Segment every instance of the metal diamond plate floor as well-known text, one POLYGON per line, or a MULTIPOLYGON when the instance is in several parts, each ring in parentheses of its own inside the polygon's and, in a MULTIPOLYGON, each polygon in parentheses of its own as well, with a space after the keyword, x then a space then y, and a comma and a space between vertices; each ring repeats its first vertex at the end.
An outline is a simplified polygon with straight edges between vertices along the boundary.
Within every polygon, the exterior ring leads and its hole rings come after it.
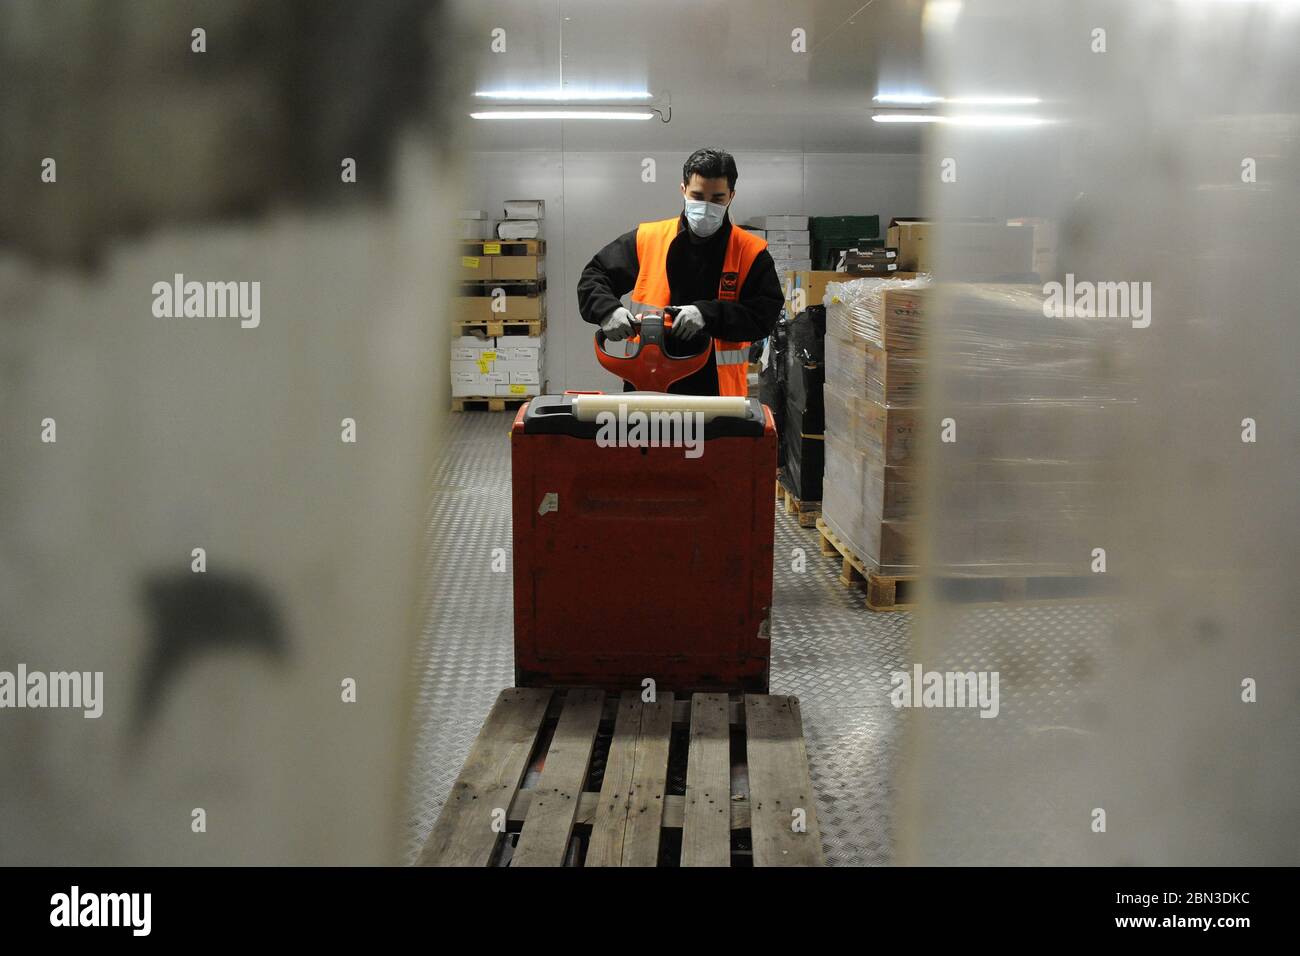
MULTIPOLYGON (((771 691, 799 696, 827 863, 834 865, 883 865, 894 861, 893 807, 901 755, 902 713, 889 705, 890 671, 911 669, 911 613, 872 613, 865 608, 865 591, 838 583, 839 562, 820 555, 816 530, 800 528, 792 517, 777 511, 771 691)), ((499 690, 512 684, 512 588, 508 561, 493 571, 493 548, 510 549, 509 414, 472 412, 451 415, 444 455, 433 475, 432 499, 427 518, 425 624, 415 664, 418 687, 416 752, 410 781, 407 855, 412 861, 432 827, 478 730, 499 690)), ((1094 606, 987 607, 963 612, 963 652, 950 661, 925 661, 928 666, 985 666, 1010 646, 1034 692, 1018 698, 1024 712, 999 722, 1003 733, 1023 739, 1024 732, 1068 721, 1076 704, 1071 673, 1092 666, 1090 644, 1105 627, 1104 610, 1094 606)), ((969 732, 969 720, 950 724, 957 737, 969 732)), ((1037 840, 1050 842, 1050 833, 1037 833, 1037 840)))

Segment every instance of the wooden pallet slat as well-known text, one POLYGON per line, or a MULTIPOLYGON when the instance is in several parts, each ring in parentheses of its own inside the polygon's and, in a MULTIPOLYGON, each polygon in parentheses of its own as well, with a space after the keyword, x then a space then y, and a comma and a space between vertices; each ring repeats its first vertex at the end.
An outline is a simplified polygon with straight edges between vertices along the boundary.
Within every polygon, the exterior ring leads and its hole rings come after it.
POLYGON ((691 716, 681 860, 681 866, 730 866, 731 816, 729 699, 726 693, 704 694, 693 695, 691 716))
POLYGON ((508 690, 501 693, 476 741, 418 861, 422 865, 492 866, 655 866, 660 864, 665 830, 680 830, 681 854, 666 865, 729 866, 732 860, 732 834, 739 830, 753 832, 753 865, 820 865, 820 842, 797 701, 793 698, 705 692, 684 700, 662 690, 656 703, 643 703, 639 690, 626 690, 616 702, 596 689, 508 690), (750 781, 746 799, 732 799, 732 739, 744 726, 748 733, 748 766, 739 771, 750 781), (600 792, 585 790, 600 731, 614 721, 600 792), (668 770, 674 754, 685 763, 685 793, 669 793, 668 770), (531 762, 539 758, 538 739, 547 739, 537 785, 522 789, 531 762), (806 814, 807 833, 794 833, 789 811, 798 807, 806 814), (510 854, 500 853, 507 829, 519 835, 510 854))
POLYGON ((543 769, 511 861, 511 866, 559 866, 564 863, 589 767, 605 696, 601 690, 570 690, 565 698, 564 707, 549 746, 543 769))
POLYGON ((523 779, 552 691, 544 689, 512 689, 501 691, 484 723, 418 860, 419 865, 454 866, 487 866, 501 834, 494 827, 493 812, 497 809, 507 811, 523 779))
POLYGON ((749 775, 754 866, 822 866, 824 861, 797 697, 746 694, 745 701, 748 771, 749 775), (804 828, 801 832, 793 827, 796 810, 803 810, 804 828))
POLYGON ((633 776, 635 768, 636 744, 640 732, 642 705, 639 690, 626 690, 620 696, 609 752, 607 756, 598 806, 587 850, 585 866, 592 867, 621 865, 633 776))
POLYGON ((504 318, 496 319, 456 320, 451 323, 453 332, 456 336, 477 336, 494 337, 504 335, 524 335, 534 337, 544 335, 546 328, 546 319, 517 319, 504 318))
POLYGON ((640 731, 637 739, 635 761, 621 865, 625 867, 652 867, 658 864, 666 790, 674 695, 660 691, 655 702, 642 704, 640 731))
POLYGON ((458 397, 452 399, 452 412, 477 411, 483 411, 498 412, 517 409, 521 405, 529 401, 532 396, 524 396, 516 397, 508 396, 486 397, 458 397))

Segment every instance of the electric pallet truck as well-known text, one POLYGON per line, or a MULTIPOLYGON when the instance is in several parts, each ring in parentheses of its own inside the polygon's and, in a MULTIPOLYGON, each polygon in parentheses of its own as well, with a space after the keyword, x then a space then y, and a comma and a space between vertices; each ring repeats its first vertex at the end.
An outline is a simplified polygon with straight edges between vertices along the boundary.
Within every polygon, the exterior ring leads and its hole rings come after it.
POLYGON ((669 337, 674 309, 638 316, 628 355, 611 354, 604 332, 595 333, 596 360, 635 388, 621 393, 575 392, 535 397, 518 410, 511 431, 516 686, 498 696, 419 860, 430 865, 821 865, 822 850, 797 698, 768 695, 777 435, 771 412, 754 398, 668 395, 667 387, 707 365, 713 346, 707 334, 681 344, 669 337), (693 457, 678 443, 610 442, 636 414, 685 434, 687 414, 703 432, 693 457))

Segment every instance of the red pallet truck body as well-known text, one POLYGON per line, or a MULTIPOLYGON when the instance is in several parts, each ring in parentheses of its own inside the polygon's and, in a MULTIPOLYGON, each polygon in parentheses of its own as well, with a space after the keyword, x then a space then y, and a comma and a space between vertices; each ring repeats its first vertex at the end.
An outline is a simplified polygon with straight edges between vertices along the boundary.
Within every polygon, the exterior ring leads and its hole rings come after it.
MULTIPOLYGON (((518 411, 512 430, 515 661, 517 686, 635 688, 646 678, 678 691, 767 691, 770 654, 769 617, 772 595, 776 434, 771 412, 755 399, 744 400, 741 413, 714 417, 704 425, 700 456, 689 458, 682 447, 601 447, 597 422, 581 419, 584 393, 535 397, 518 411)), ((704 335, 704 351, 675 357, 666 334, 672 311, 667 316, 643 316, 633 354, 622 358, 609 354, 598 330, 595 345, 599 361, 638 389, 616 397, 634 412, 640 397, 659 393, 707 363, 713 341, 704 335)))

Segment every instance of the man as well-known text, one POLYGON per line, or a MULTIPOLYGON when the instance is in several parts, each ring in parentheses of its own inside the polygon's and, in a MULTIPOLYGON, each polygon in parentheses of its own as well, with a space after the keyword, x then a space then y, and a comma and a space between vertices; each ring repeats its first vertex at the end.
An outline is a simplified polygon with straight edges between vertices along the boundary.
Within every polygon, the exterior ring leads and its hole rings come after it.
POLYGON ((723 150, 707 148, 694 151, 684 164, 681 188, 685 208, 677 217, 643 224, 606 245, 584 268, 577 290, 580 315, 586 322, 599 325, 612 342, 634 335, 633 317, 640 312, 660 312, 666 306, 679 307, 669 334, 670 344, 680 346, 679 354, 697 354, 702 334, 714 338, 712 359, 702 369, 668 387, 671 393, 698 395, 746 395, 749 342, 769 336, 784 303, 781 285, 765 241, 731 224, 728 213, 738 175, 734 158, 723 150), (620 297, 631 292, 632 309, 623 308, 620 297))

